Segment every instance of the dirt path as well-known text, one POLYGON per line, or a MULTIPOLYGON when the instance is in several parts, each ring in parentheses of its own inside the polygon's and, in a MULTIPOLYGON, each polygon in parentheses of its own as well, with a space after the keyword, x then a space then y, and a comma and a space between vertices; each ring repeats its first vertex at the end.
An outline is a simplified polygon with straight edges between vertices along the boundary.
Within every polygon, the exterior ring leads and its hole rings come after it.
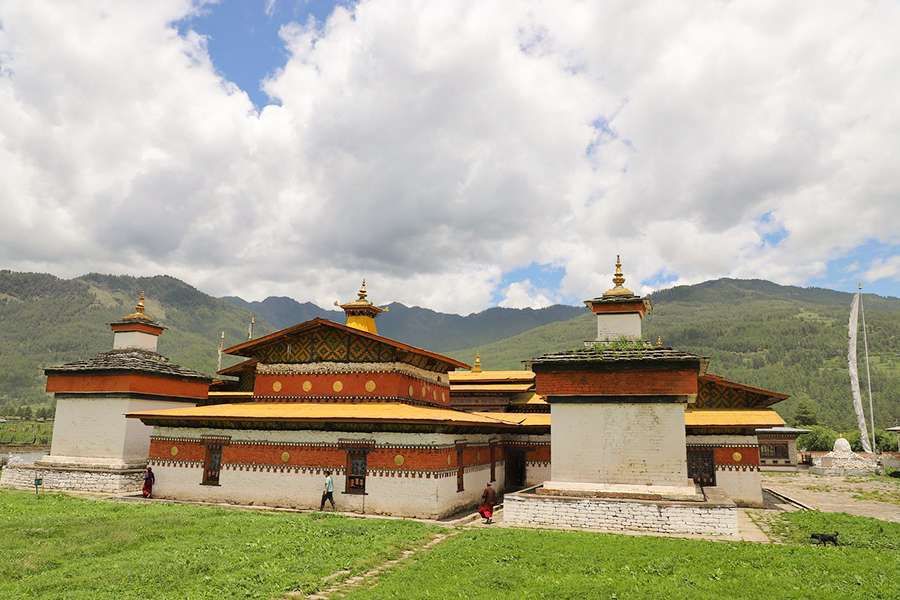
POLYGON ((763 486, 795 499, 813 508, 826 512, 843 512, 855 515, 896 522, 900 522, 900 482, 889 481, 873 477, 847 477, 821 476, 800 472, 801 473, 763 474, 763 486))
POLYGON ((407 561, 419 553, 426 552, 442 542, 458 534, 460 530, 457 529, 439 533, 433 536, 428 542, 421 546, 403 551, 398 558, 389 560, 374 567, 365 573, 345 579, 350 572, 346 570, 337 571, 324 579, 326 585, 331 581, 338 581, 327 588, 310 595, 306 595, 302 592, 290 592, 285 596, 285 600, 296 600, 301 597, 310 600, 325 600, 342 597, 358 587, 374 585, 382 574, 398 565, 407 561))

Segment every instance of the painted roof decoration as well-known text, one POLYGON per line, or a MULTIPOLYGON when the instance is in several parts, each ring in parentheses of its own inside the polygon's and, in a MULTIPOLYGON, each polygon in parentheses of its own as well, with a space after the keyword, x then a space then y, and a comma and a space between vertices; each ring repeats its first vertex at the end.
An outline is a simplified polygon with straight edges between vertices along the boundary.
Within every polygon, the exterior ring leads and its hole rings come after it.
POLYGON ((456 368, 468 369, 469 365, 450 357, 416 347, 367 331, 320 318, 316 318, 225 349, 224 353, 252 358, 266 364, 320 362, 326 361, 341 362, 403 362, 423 369, 443 373, 456 368))
POLYGON ((168 358, 152 351, 136 348, 125 348, 103 352, 90 358, 45 369, 45 374, 93 371, 94 372, 135 372, 174 376, 200 379, 210 381, 211 376, 172 363, 168 358))
POLYGON ((699 378, 698 396, 694 408, 720 409, 731 408, 764 408, 786 399, 788 395, 763 388, 737 383, 717 375, 706 373, 699 378))

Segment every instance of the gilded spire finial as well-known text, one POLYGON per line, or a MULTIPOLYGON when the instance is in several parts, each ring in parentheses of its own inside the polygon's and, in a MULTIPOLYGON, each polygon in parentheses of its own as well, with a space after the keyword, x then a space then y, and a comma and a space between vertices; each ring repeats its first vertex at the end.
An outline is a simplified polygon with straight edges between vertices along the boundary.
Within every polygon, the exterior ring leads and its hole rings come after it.
POLYGON ((362 301, 366 301, 367 299, 366 280, 363 278, 361 286, 358 291, 358 300, 362 301))
POLYGON ((663 345, 663 341, 661 337, 662 336, 658 336, 656 343, 657 348, 658 347, 662 347, 663 345))
POLYGON ((473 367, 471 372, 478 373, 482 372, 480 352, 476 352, 474 363, 473 367))
POLYGON ((622 271, 622 266, 620 257, 617 253, 614 274, 612 280, 615 286, 603 293, 603 297, 620 296, 634 296, 633 292, 627 288, 624 287, 625 278, 622 271))
POLYGON ((125 316, 123 320, 145 320, 149 321, 153 320, 149 316, 145 314, 145 295, 143 290, 139 292, 137 303, 134 306, 134 312, 125 316))

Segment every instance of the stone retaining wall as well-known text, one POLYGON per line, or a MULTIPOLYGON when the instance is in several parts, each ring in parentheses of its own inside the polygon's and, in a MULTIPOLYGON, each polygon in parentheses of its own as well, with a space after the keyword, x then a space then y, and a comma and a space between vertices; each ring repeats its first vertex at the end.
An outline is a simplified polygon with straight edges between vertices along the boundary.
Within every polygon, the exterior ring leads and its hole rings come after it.
POLYGON ((503 519, 505 523, 517 525, 563 527, 620 531, 641 531, 676 534, 698 534, 720 536, 737 536, 737 510, 734 504, 726 500, 713 502, 694 503, 688 502, 661 502, 591 497, 571 497, 530 493, 517 493, 504 495, 503 519))
POLYGON ((123 472, 69 469, 56 469, 37 467, 33 465, 21 466, 9 465, 0 472, 0 487, 7 487, 23 489, 34 489, 34 479, 43 478, 42 490, 59 490, 82 491, 119 494, 141 491, 143 483, 143 471, 127 471, 123 472))

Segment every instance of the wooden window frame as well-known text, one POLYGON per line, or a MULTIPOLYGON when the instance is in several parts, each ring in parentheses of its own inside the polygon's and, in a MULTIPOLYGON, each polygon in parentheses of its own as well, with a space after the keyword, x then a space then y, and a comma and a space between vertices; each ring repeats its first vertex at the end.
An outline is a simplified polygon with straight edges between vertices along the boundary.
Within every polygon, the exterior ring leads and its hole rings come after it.
POLYGON ((776 442, 764 442, 759 444, 760 452, 760 458, 764 460, 789 460, 790 456, 790 451, 787 442, 776 442))
POLYGON ((489 443, 490 467, 490 481, 495 483, 496 479, 496 451, 497 443, 491 440, 489 443))
POLYGON ((457 493, 465 491, 464 481, 465 469, 465 450, 466 444, 462 443, 458 443, 456 446, 457 468, 457 493))
POLYGON ((366 482, 368 471, 368 454, 371 448, 363 447, 346 447, 346 459, 345 494, 366 495, 366 482), (363 475, 353 475, 353 460, 355 456, 357 457, 361 456, 364 464, 363 475), (361 480, 361 485, 352 485, 356 480, 361 480))
POLYGON ((220 478, 223 462, 223 454, 224 446, 228 444, 228 439, 210 439, 203 441, 204 445, 204 452, 203 473, 201 485, 208 486, 220 486, 220 478), (217 468, 212 469, 212 464, 213 454, 218 452, 218 463, 217 468))

